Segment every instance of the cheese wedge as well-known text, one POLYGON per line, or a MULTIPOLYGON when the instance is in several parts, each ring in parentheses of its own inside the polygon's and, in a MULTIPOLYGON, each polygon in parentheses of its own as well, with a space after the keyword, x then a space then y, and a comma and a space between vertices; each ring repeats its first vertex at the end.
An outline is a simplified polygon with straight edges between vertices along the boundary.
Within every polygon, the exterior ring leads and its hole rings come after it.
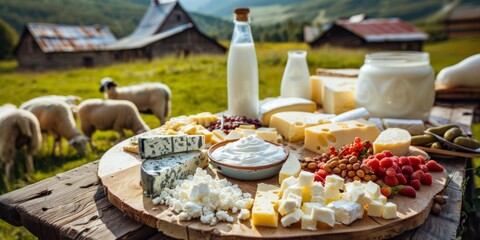
POLYGON ((304 132, 305 128, 331 122, 327 119, 334 116, 333 115, 313 113, 309 113, 293 111, 287 111, 289 112, 274 113, 271 117, 269 126, 276 129, 286 140, 292 142, 302 140, 304 139, 304 132))
POLYGON ((380 133, 380 134, 373 143, 374 154, 382 152, 384 150, 389 150, 396 156, 403 156, 407 155, 411 141, 411 136, 409 132, 405 130, 398 128, 389 128, 380 133))
POLYGON ((259 118, 262 122, 263 125, 269 125, 270 117, 274 114, 279 112, 292 111, 309 112, 313 113, 316 109, 316 105, 315 102, 306 99, 300 98, 291 97, 287 98, 277 98, 266 102, 260 105, 259 114, 259 118))
POLYGON ((305 141, 304 145, 306 149, 320 154, 329 152, 329 147, 332 146, 339 150, 343 145, 352 143, 355 137, 360 137, 362 141, 368 140, 372 142, 376 139, 380 132, 374 124, 365 120, 353 120, 351 121, 321 125, 305 128, 305 141))
POLYGON ((298 162, 298 158, 295 154, 291 153, 283 165, 280 171, 278 181, 280 185, 282 184, 283 180, 291 176, 296 177, 298 176, 301 170, 301 165, 299 161, 298 162))

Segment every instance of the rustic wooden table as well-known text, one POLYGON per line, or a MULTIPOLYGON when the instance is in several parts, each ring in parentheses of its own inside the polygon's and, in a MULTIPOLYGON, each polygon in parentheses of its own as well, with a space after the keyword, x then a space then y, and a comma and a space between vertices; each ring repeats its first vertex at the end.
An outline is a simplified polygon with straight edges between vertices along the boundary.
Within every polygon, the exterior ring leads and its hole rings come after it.
MULTIPOLYGON (((170 238, 155 229, 142 224, 122 212, 109 202, 105 193, 97 178, 98 161, 97 161, 19 189, 0 196, 0 218, 14 226, 24 226, 37 237, 41 239, 168 239, 170 238)), ((451 179, 445 190, 449 198, 440 215, 436 216, 431 213, 420 227, 403 233, 394 239, 454 239, 459 225, 463 195, 462 187, 465 177, 465 170, 468 159, 459 157, 457 158, 436 158, 440 163, 445 166, 451 179)), ((465 107, 451 104, 446 106, 435 106, 432 112, 431 123, 439 123, 454 122, 459 124, 466 130, 470 131, 470 126, 474 117, 474 107, 470 106, 465 107)))

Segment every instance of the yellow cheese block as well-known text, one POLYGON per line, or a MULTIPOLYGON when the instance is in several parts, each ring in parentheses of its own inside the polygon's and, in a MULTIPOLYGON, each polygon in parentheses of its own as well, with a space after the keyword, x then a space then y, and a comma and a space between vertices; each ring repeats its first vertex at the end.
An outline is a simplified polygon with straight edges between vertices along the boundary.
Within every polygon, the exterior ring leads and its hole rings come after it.
POLYGON ((256 130, 255 132, 256 136, 257 136, 266 141, 271 141, 269 142, 277 143, 277 131, 268 131, 256 130))
POLYGON ((304 139, 304 128, 309 127, 331 122, 327 119, 333 115, 314 113, 310 113, 294 111, 289 111, 287 112, 274 113, 271 117, 269 126, 276 129, 286 140, 292 142, 302 140, 304 139))
POLYGON ((310 78, 310 82, 312 90, 312 96, 311 100, 320 105, 324 105, 324 83, 327 82, 341 82, 345 80, 349 81, 350 80, 356 80, 356 78, 345 77, 341 77, 321 76, 311 76, 310 78))
POLYGON ((301 166, 297 156, 293 153, 290 153, 289 156, 285 162, 282 166, 282 167, 279 174, 279 184, 281 185, 284 179, 285 179, 292 176, 297 178, 301 170, 301 166))
POLYGON ((354 109, 356 105, 354 96, 355 92, 355 85, 358 80, 346 78, 344 79, 340 79, 333 81, 324 81, 323 96, 323 108, 326 113, 336 114, 340 114, 354 109))
POLYGON ((278 193, 279 189, 277 186, 259 183, 257 187, 257 190, 255 198, 252 209, 252 224, 258 226, 274 227, 278 227, 278 214, 275 209, 275 205, 277 204, 278 200, 278 193))
POLYGON ((361 119, 359 120, 354 120, 345 122, 326 124, 305 128, 305 141, 304 145, 306 149, 320 154, 329 152, 329 147, 332 146, 339 150, 343 145, 352 143, 355 137, 360 137, 362 141, 368 140, 372 142, 377 138, 380 132, 376 125, 366 120, 361 119))
POLYGON ((375 154, 383 151, 384 150, 390 150, 394 155, 399 156, 405 156, 408 152, 411 141, 411 137, 410 133, 406 130, 398 128, 389 128, 380 133, 380 134, 377 138, 373 143, 374 152, 375 154))
POLYGON ((316 105, 313 101, 301 98, 290 97, 288 98, 277 98, 266 102, 260 105, 259 114, 259 118, 262 122, 263 125, 269 125, 270 117, 274 114, 280 112, 290 111, 311 112, 313 113, 316 109, 316 105))

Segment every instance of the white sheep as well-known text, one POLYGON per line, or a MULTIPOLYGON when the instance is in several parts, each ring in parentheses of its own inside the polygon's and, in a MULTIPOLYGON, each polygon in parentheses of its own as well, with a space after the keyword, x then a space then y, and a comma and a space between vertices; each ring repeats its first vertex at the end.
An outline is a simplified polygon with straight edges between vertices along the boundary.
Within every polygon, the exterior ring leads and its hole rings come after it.
POLYGON ((22 104, 22 108, 31 112, 38 118, 42 132, 52 134, 54 135, 54 142, 52 152, 53 156, 58 145, 59 152, 62 153, 61 137, 63 137, 67 139, 70 146, 76 149, 77 152, 83 156, 87 153, 87 144, 90 140, 79 132, 76 126, 73 114, 69 105, 62 101, 48 100, 44 100, 40 101, 33 101, 28 104, 22 104))
POLYGON ((39 122, 33 114, 27 111, 18 109, 12 105, 0 107, 0 165, 3 165, 5 172, 5 177, 7 181, 10 179, 11 171, 16 155, 16 150, 26 145, 26 149, 25 153, 26 157, 26 168, 28 173, 34 172, 33 156, 40 148, 42 139, 39 122))
MULTIPOLYGON (((96 130, 114 130, 120 133, 120 139, 124 138, 125 134, 123 130, 126 129, 132 130, 136 134, 142 133, 150 130, 149 126, 143 121, 137 108, 132 102, 125 100, 114 100, 92 99, 87 99, 78 105, 80 122, 82 131, 90 140, 93 134, 96 130)), ((93 149, 94 147, 93 142, 89 141, 93 149)))
POLYGON ((153 113, 160 121, 162 126, 165 122, 167 117, 170 113, 171 109, 171 93, 170 89, 167 85, 160 83, 147 83, 125 87, 121 87, 117 88, 117 84, 112 79, 107 77, 101 80, 100 92, 105 92, 105 98, 110 99, 116 99, 129 100, 135 104, 140 112, 145 113, 153 113))
POLYGON ((33 104, 36 104, 36 102, 49 101, 59 101, 67 103, 70 107, 71 110, 74 115, 74 118, 78 117, 77 116, 77 112, 78 112, 76 104, 82 100, 80 97, 72 95, 63 96, 61 95, 47 95, 45 96, 41 96, 31 99, 28 101, 23 103, 19 108, 21 109, 25 109, 29 106, 33 104))

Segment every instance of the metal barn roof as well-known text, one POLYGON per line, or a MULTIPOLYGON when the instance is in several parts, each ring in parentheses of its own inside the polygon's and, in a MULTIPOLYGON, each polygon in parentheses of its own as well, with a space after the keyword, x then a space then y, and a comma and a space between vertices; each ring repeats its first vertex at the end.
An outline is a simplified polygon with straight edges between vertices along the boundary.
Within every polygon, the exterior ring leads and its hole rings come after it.
POLYGON ((348 20, 338 20, 336 24, 350 31, 369 42, 397 41, 406 41, 425 40, 429 37, 427 34, 415 28, 414 26, 396 18, 390 19, 368 19, 361 21, 357 22, 353 22, 348 20))
POLYGON ((111 32, 107 25, 102 25, 79 26, 71 25, 64 25, 40 23, 27 23, 27 28, 44 53, 45 52, 67 52, 90 51, 103 50, 110 44, 116 41, 115 37, 111 32))

